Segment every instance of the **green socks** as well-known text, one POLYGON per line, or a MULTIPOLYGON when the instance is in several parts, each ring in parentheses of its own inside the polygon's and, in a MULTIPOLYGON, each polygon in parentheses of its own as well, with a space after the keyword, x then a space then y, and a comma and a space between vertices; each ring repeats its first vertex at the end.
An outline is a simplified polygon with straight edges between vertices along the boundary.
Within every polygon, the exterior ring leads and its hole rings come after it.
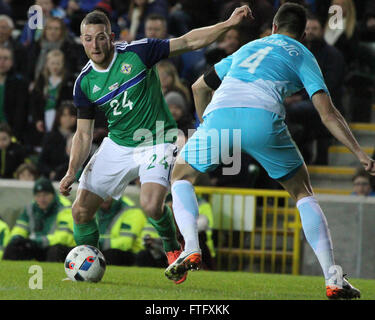
MULTIPOLYGON (((163 247, 166 252, 180 249, 180 245, 177 240, 176 235, 176 229, 172 211, 169 207, 165 205, 163 215, 158 221, 148 217, 148 221, 152 224, 157 231, 163 242, 163 247)), ((79 224, 74 224, 73 232, 75 241, 77 245, 90 245, 98 248, 99 244, 99 229, 95 217, 93 220, 87 223, 79 224)))
POLYGON ((146 219, 151 223, 158 233, 163 242, 163 246, 166 253, 167 252, 181 249, 180 248, 180 245, 177 240, 176 235, 176 229, 172 211, 167 205, 164 205, 164 210, 163 215, 160 220, 155 220, 149 217, 146 219))
POLYGON ((96 247, 97 249, 99 245, 98 240, 99 242, 99 233, 98 224, 97 226, 96 218, 93 219, 93 220, 87 223, 80 224, 76 224, 74 223, 73 231, 74 237, 74 239, 77 245, 90 245, 96 247))

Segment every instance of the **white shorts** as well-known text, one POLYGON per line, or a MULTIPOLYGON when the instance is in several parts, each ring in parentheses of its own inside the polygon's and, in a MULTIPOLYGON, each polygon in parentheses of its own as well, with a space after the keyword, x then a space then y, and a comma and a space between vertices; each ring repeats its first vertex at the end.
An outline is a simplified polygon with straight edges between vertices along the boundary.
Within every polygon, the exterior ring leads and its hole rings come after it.
POLYGON ((106 136, 97 151, 93 156, 85 168, 80 178, 78 189, 85 189, 96 194, 105 200, 110 196, 117 200, 122 196, 125 189, 130 182, 139 177, 141 184, 150 182, 159 184, 169 188, 169 183, 170 175, 177 153, 177 147, 173 144, 167 143, 144 147, 140 146, 131 148, 119 145, 106 136))

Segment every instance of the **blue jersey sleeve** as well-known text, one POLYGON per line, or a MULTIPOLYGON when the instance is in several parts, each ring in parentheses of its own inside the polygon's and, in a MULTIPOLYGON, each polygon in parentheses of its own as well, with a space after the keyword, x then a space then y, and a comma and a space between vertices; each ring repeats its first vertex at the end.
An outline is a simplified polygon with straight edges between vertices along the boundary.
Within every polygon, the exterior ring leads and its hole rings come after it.
POLYGON ((74 105, 76 106, 77 110, 77 118, 80 119, 94 119, 95 117, 95 105, 90 101, 82 90, 81 85, 81 79, 82 78, 78 77, 75 83, 73 91, 73 97, 74 105))
POLYGON ((224 80, 223 79, 229 71, 232 64, 233 55, 230 55, 214 65, 215 70, 220 80, 224 80))
POLYGON ((305 55, 303 59, 302 63, 298 71, 298 75, 304 86, 310 98, 318 91, 323 90, 329 95, 329 92, 324 80, 321 70, 315 58, 311 55, 305 55))
POLYGON ((131 51, 136 53, 147 67, 150 68, 154 65, 161 60, 168 58, 170 51, 170 46, 169 39, 156 39, 147 38, 136 41, 134 41, 127 45, 124 49, 125 50, 131 51))
POLYGON ((76 81, 73 90, 73 99, 74 103, 77 108, 93 106, 93 103, 90 101, 89 100, 82 90, 81 85, 81 78, 79 77, 76 81))

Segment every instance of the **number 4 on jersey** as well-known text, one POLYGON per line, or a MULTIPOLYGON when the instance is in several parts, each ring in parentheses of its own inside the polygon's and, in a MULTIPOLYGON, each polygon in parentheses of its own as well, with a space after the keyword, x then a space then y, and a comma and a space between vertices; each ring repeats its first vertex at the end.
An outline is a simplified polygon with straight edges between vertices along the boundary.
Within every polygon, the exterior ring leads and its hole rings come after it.
POLYGON ((126 101, 127 95, 127 91, 125 91, 123 95, 122 104, 120 105, 119 101, 116 99, 112 100, 110 104, 111 108, 113 108, 113 115, 115 115, 116 116, 121 114, 123 112, 118 110, 120 108, 124 108, 129 107, 130 110, 132 110, 133 106, 133 102, 130 100, 126 101))
POLYGON ((252 74, 254 74, 257 68, 262 61, 266 56, 273 48, 274 47, 268 47, 261 49, 256 52, 247 58, 240 64, 238 65, 241 67, 248 68, 248 72, 252 74))

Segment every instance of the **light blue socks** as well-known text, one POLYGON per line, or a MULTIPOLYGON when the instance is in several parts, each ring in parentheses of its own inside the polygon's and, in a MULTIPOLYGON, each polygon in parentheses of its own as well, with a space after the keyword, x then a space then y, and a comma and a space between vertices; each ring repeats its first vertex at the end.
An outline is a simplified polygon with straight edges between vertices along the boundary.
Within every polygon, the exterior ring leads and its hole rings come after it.
POLYGON ((335 265, 334 260, 332 243, 330 234, 325 216, 316 199, 313 196, 300 199, 296 204, 300 214, 303 230, 308 243, 309 243, 318 259, 323 271, 326 282, 326 285, 332 284, 332 279, 333 275, 331 267, 335 265))
POLYGON ((198 204, 197 201, 193 185, 189 181, 185 180, 179 180, 174 183, 171 188, 173 201, 173 208, 175 219, 181 233, 184 238, 185 244, 185 251, 187 252, 199 249, 199 241, 197 225, 197 221, 199 214, 198 204))

